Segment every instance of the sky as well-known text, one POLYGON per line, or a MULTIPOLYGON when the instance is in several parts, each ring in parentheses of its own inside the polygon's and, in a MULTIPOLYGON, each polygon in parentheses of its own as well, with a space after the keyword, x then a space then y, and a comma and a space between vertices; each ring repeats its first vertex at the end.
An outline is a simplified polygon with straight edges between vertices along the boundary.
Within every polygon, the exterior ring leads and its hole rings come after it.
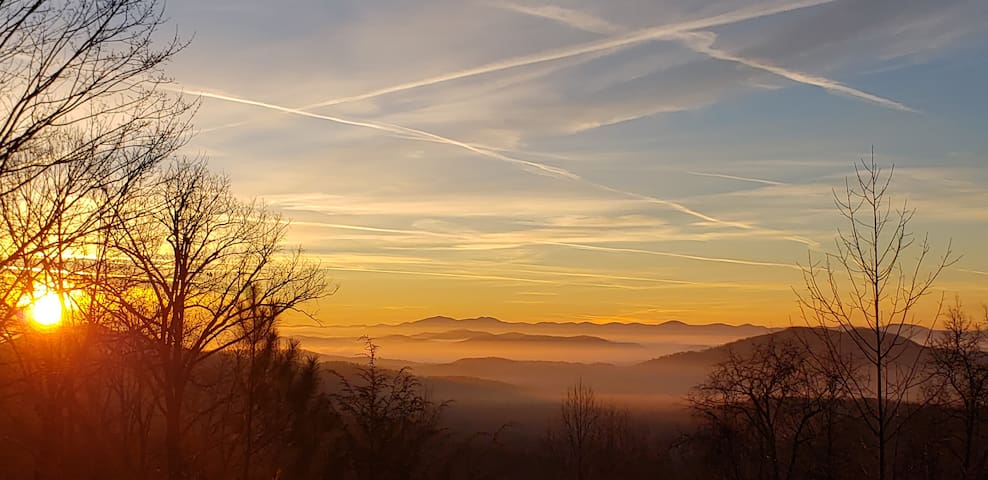
POLYGON ((179 90, 201 98, 195 136, 185 149, 230 176, 237 196, 262 199, 292 221, 289 238, 325 267, 339 291, 311 308, 316 318, 325 325, 392 323, 439 315, 466 317, 486 315, 514 321, 724 322, 781 325, 800 323, 796 300, 803 281, 799 266, 832 250, 840 220, 832 195, 873 147, 879 164, 894 165, 893 198, 917 210, 910 228, 941 253, 949 242, 961 258, 940 278, 931 300, 959 296, 968 306, 988 302, 988 136, 988 54, 988 2, 981 1, 503 0, 169 0, 165 7, 172 27, 192 43, 166 67, 179 90))

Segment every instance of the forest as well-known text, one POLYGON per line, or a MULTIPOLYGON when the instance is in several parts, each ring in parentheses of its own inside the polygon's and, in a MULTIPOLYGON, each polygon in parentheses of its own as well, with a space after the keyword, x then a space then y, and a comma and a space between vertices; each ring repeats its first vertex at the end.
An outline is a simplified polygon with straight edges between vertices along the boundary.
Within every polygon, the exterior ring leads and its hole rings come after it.
POLYGON ((364 337, 360 363, 329 362, 278 330, 285 314, 304 316, 311 301, 334 295, 334 284, 320 264, 286 243, 289 221, 263 202, 239 199, 226 176, 210 170, 205 159, 183 155, 197 107, 171 88, 164 66, 186 46, 186 39, 167 35, 163 2, 148 0, 0 1, 0 212, 0 479, 559 479, 662 478, 705 479, 988 479, 988 309, 976 309, 934 291, 937 278, 958 259, 948 244, 942 251, 909 228, 914 213, 894 192, 894 169, 865 158, 835 196, 834 208, 843 225, 831 252, 806 259, 795 297, 802 314, 791 327, 736 344, 675 407, 627 406, 580 378, 525 426, 511 420, 512 413, 459 409, 456 398, 437 398, 414 369, 381 365, 378 341, 364 337), (475 431, 463 418, 485 415, 496 428, 475 431))

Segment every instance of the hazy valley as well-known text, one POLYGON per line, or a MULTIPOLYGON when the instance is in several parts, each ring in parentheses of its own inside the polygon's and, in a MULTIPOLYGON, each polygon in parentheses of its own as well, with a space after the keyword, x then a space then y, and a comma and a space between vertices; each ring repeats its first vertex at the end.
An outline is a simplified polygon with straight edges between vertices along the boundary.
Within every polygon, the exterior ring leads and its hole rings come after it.
POLYGON ((988 95, 988 2, 955 0, 658 0, 328 0, 0 0, 0 480, 858 480, 988 480, 988 142, 988 95))
POLYGON ((283 327, 285 334, 300 340, 306 349, 321 355, 352 357, 363 351, 362 337, 372 338, 379 347, 383 358, 425 363, 447 363, 466 358, 498 357, 513 360, 594 363, 608 363, 618 365, 632 365, 669 354, 712 347, 743 338, 769 333, 778 329, 747 324, 738 326, 722 324, 690 325, 676 321, 654 324, 630 323, 538 323, 508 322, 489 317, 459 319, 438 316, 394 325, 317 326, 283 327))
MULTIPOLYGON (((654 324, 628 323, 538 323, 508 322, 489 317, 458 319, 440 316, 393 325, 285 328, 286 333, 301 331, 308 335, 288 334, 301 342, 303 348, 317 355, 325 368, 343 373, 352 371, 354 366, 366 363, 364 352, 366 340, 378 345, 378 366, 393 370, 405 368, 422 379, 434 400, 454 399, 453 410, 498 405, 558 403, 568 388, 580 381, 593 386, 598 395, 630 408, 646 407, 681 408, 691 389, 701 384, 716 366, 730 359, 732 352, 739 357, 749 356, 756 347, 770 343, 808 343, 810 348, 823 348, 821 341, 806 327, 775 328, 753 325, 690 325, 676 321, 654 324)), ((941 334, 919 326, 904 326, 902 336, 925 341, 925 336, 941 334)), ((849 346, 852 341, 846 334, 837 335, 839 343, 849 346)))

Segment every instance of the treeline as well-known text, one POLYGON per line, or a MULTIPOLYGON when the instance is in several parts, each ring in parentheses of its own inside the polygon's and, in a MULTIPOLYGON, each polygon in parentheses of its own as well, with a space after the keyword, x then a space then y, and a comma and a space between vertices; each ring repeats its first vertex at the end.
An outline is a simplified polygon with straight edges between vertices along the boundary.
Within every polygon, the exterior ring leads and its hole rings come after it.
POLYGON ((318 267, 282 245, 288 224, 262 205, 236 200, 225 177, 208 172, 203 162, 184 159, 177 153, 190 137, 190 122, 196 106, 169 90, 161 67, 186 45, 162 31, 164 11, 154 0, 13 0, 0 3, 0 317, 0 478, 200 478, 213 472, 239 470, 242 478, 272 478, 270 464, 282 470, 306 463, 305 451, 286 452, 286 445, 311 445, 315 456, 323 452, 325 414, 314 363, 274 335, 275 318, 331 291, 318 267))
MULTIPOLYGON (((769 341, 718 366, 705 383, 697 387, 688 402, 697 422, 697 430, 685 436, 672 454, 681 458, 697 478, 768 479, 815 479, 868 478, 927 479, 947 478, 968 479, 986 478, 988 471, 988 357, 982 349, 988 314, 974 319, 958 304, 947 309, 944 331, 931 339, 927 347, 909 341, 909 351, 893 354, 915 357, 889 363, 890 374, 902 383, 906 369, 911 369, 908 391, 884 417, 884 431, 872 423, 877 415, 879 398, 872 396, 855 397, 855 383, 873 382, 860 362, 855 368, 858 378, 845 378, 841 370, 821 361, 820 351, 806 348, 816 344, 818 332, 804 331, 794 339, 769 341)), ((854 349, 851 338, 844 338, 846 351, 854 349)))
POLYGON ((161 67, 184 47, 183 40, 162 35, 163 7, 154 0, 13 0, 0 2, 0 450, 0 478, 23 479, 219 479, 660 478, 796 479, 801 478, 985 478, 987 458, 984 435, 988 378, 981 327, 957 305, 944 312, 916 310, 942 270, 954 261, 949 251, 935 259, 925 240, 916 243, 906 228, 913 212, 892 206, 886 193, 891 179, 874 161, 863 163, 836 205, 846 222, 833 253, 804 265, 805 288, 799 299, 807 335, 735 354, 688 398, 694 429, 673 433, 597 397, 590 386, 579 383, 568 392, 540 438, 512 438, 510 425, 493 432, 459 432, 444 423, 445 399, 431 399, 414 374, 378 368, 374 343, 367 342, 367 362, 351 373, 333 376, 276 329, 280 317, 334 291, 318 265, 284 244, 287 223, 260 203, 237 200, 227 179, 178 154, 189 137, 194 105, 169 89, 161 67), (947 334, 914 342, 909 324, 946 317, 947 334))
POLYGON ((849 355, 857 348, 849 335, 815 328, 795 328, 739 344, 746 348, 732 351, 685 400, 680 418, 658 417, 639 406, 631 410, 596 394, 591 386, 579 382, 567 391, 542 438, 509 449, 516 457, 489 448, 490 457, 512 458, 514 467, 494 478, 639 479, 647 478, 765 480, 880 478, 883 473, 888 478, 916 480, 986 478, 988 474, 988 354, 984 350, 988 310, 972 313, 957 303, 945 309, 942 330, 934 336, 893 342, 904 347, 888 370, 903 373, 912 369, 909 394, 887 415, 884 433, 871 423, 879 398, 855 396, 855 383, 869 381, 866 358, 849 355), (826 335, 847 354, 844 366, 835 366, 821 349, 826 335), (857 378, 844 378, 847 371, 854 371, 857 378))

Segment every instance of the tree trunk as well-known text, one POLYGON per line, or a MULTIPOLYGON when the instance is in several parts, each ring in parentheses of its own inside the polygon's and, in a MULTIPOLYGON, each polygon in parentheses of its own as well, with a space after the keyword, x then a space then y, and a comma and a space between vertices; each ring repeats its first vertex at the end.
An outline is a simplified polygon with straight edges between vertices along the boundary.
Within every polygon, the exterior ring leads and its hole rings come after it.
POLYGON ((166 454, 168 479, 173 480, 177 480, 183 478, 183 464, 181 446, 181 425, 180 423, 182 407, 181 388, 175 388, 166 401, 166 454))

